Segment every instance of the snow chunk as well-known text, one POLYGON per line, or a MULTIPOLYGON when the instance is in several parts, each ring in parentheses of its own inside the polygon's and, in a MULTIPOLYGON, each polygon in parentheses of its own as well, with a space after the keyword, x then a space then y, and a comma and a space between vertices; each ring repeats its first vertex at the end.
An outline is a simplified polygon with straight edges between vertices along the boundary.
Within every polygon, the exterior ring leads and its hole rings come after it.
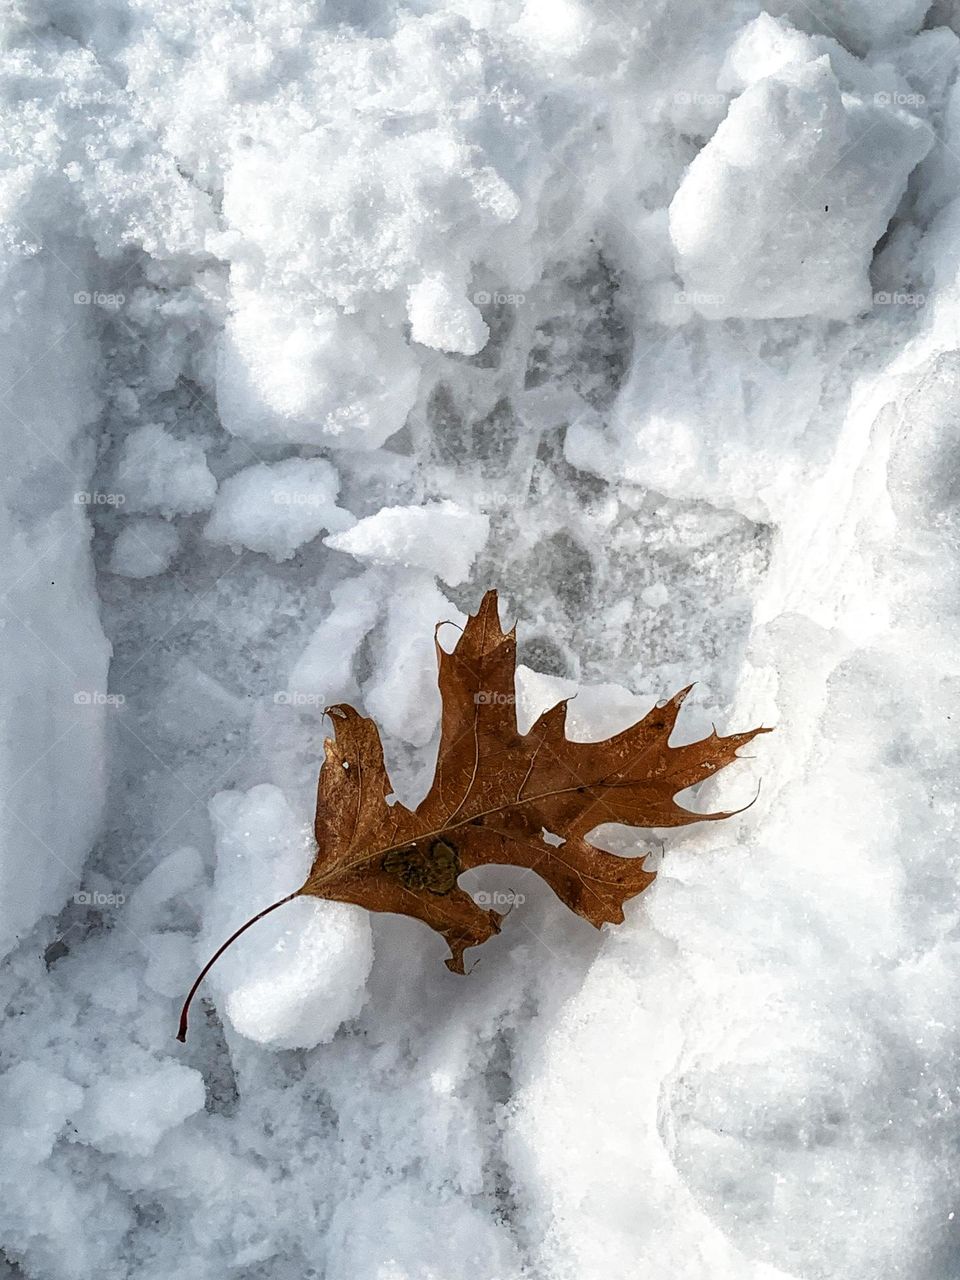
POLYGON ((319 459, 292 458, 278 463, 253 465, 235 474, 222 483, 204 533, 209 541, 266 553, 278 562, 291 558, 298 548, 324 531, 348 528, 354 518, 335 505, 340 483, 338 474, 329 462, 319 459))
MULTIPOLYGON (((372 948, 367 914, 354 906, 300 897, 261 920, 222 956, 210 974, 211 988, 222 996, 222 1008, 234 1029, 251 1040, 275 1048, 308 1048, 331 1040, 343 1021, 356 1015, 363 1003, 367 976, 372 962, 372 948)), ((272 785, 259 785, 246 792, 220 792, 210 803, 210 814, 217 831, 217 863, 214 886, 196 953, 200 963, 237 927, 237 920, 252 914, 297 888, 305 879, 313 854, 309 830, 296 819, 281 791, 272 785)))
POLYGON ((485 545, 489 534, 488 515, 469 512, 450 499, 418 506, 385 507, 375 514, 360 520, 351 530, 325 538, 325 545, 377 564, 397 564, 405 567, 426 569, 453 586, 465 581, 475 558, 485 545))
POLYGON ((203 877, 203 860, 198 850, 191 846, 184 846, 167 855, 148 873, 135 890, 128 905, 128 925, 136 934, 155 924, 161 911, 173 898, 193 890, 203 877))
POLYGON ((0 1160, 5 1168, 10 1169, 20 1164, 33 1165, 40 1164, 48 1158, 58 1136, 70 1116, 78 1112, 83 1101, 83 1089, 40 1062, 24 1061, 18 1063, 0 1076, 0 1160))
POLYGON ((862 96, 843 92, 826 56, 801 65, 792 64, 750 86, 733 104, 712 139, 693 160, 670 206, 670 229, 686 301, 706 317, 782 318, 812 315, 848 319, 870 308, 869 266, 872 250, 893 215, 909 174, 930 148, 932 136, 919 119, 886 101, 882 94, 862 96))
POLYGON ((554 57, 573 57, 580 53, 589 40, 592 25, 591 16, 585 7, 576 0, 524 0, 521 16, 513 26, 513 32, 528 44, 533 56, 547 54, 554 57))
POLYGON ((258 295, 241 294, 227 324, 219 354, 216 379, 218 405, 223 426, 233 434, 250 439, 365 449, 376 448, 403 426, 416 397, 419 374, 413 355, 401 336, 389 330, 369 331, 359 317, 342 315, 333 306, 293 313, 258 295))
POLYGON ((203 1108, 205 1097, 203 1078, 200 1072, 177 1062, 165 1061, 131 1076, 117 1075, 95 1080, 87 1089, 82 1110, 76 1116, 77 1140, 107 1153, 135 1156, 149 1156, 164 1135, 203 1108))
POLYGON ((353 663, 362 641, 376 624, 384 591, 382 576, 376 569, 368 571, 338 586, 331 591, 332 610, 316 629, 292 670, 288 682, 288 692, 307 697, 320 707, 334 698, 350 697, 357 690, 353 674, 353 663))
POLYGON ((410 290, 408 312, 413 340, 440 350, 470 355, 475 354, 483 348, 489 336, 489 329, 476 306, 451 286, 450 282, 441 276, 427 276, 410 290))
POLYGON ((386 617, 380 641, 382 659, 371 678, 363 687, 363 700, 369 713, 387 733, 420 748, 430 741, 439 723, 441 706, 438 688, 434 633, 439 622, 451 622, 454 627, 440 627, 439 638, 446 648, 451 637, 465 624, 466 618, 438 589, 433 579, 422 573, 397 574, 398 580, 387 594, 386 617))
POLYGON ((178 552, 180 540, 176 527, 158 518, 147 517, 126 522, 115 541, 109 563, 110 572, 122 576, 138 579, 154 576, 166 570, 178 552))
POLYGON ((118 467, 117 480, 120 491, 125 497, 124 509, 134 512, 159 512, 166 517, 193 514, 209 508, 216 492, 216 480, 207 466, 204 450, 196 440, 181 440, 158 424, 148 424, 132 431, 125 441, 118 467))

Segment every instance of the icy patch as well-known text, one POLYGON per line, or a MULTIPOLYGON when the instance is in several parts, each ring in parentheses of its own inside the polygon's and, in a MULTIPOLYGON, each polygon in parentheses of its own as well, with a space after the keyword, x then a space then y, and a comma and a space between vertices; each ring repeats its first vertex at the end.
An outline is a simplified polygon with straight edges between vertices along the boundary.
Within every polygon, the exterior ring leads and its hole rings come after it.
POLYGON ((449 499, 420 506, 385 507, 375 514, 359 521, 351 530, 325 538, 326 545, 375 564, 392 565, 429 570, 451 586, 463 582, 469 574, 472 564, 485 545, 489 534, 489 517, 484 514, 471 512, 449 499))
POLYGON ((122 509, 134 512, 158 512, 166 518, 197 513, 210 507, 216 492, 216 480, 207 466, 204 450, 198 441, 189 438, 180 439, 158 424, 148 424, 132 431, 124 442, 117 469, 117 487, 124 500, 122 509))
MULTIPOLYGON (((360 1012, 373 955, 367 914, 355 907, 305 897, 291 901, 252 927, 220 959, 208 978, 230 1023, 239 1034, 271 1048, 308 1048, 331 1040, 342 1023, 360 1012)), ((214 886, 204 916, 204 928, 195 953, 200 963, 246 918, 301 886, 313 859, 309 831, 296 819, 282 793, 275 786, 259 785, 244 793, 222 792, 211 801, 210 812, 217 834, 217 862, 214 886)))
POLYGON ((139 579, 155 576, 166 570, 178 552, 180 540, 176 527, 158 518, 132 519, 124 523, 114 543, 109 563, 110 572, 130 578, 139 579))
POLYGON ((265 553, 278 562, 291 558, 299 547, 315 538, 320 532, 349 528, 354 518, 336 505, 340 479, 331 464, 321 459, 292 458, 280 463, 255 465, 244 469, 222 482, 204 535, 213 542, 265 553))

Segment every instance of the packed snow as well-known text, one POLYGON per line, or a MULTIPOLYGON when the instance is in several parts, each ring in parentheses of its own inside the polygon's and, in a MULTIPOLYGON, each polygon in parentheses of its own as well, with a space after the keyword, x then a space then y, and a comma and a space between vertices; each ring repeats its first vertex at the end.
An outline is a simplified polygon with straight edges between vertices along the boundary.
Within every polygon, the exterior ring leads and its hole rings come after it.
POLYGON ((446 500, 414 506, 386 507, 360 521, 351 528, 325 539, 327 546, 379 565, 393 564, 428 570, 452 586, 465 582, 478 555, 488 541, 490 521, 487 515, 468 511, 454 502, 446 500))
POLYGON ((302 546, 326 530, 349 527, 354 519, 335 504, 340 482, 334 469, 326 460, 292 458, 272 464, 258 463, 237 472, 224 481, 219 491, 209 520, 204 529, 205 536, 214 542, 265 553, 277 561, 288 559, 302 546))
POLYGON ((634 6, 570 0, 195 0, 17 0, 2 12, 0 262, 2 616, 0 934, 5 1032, 0 1048, 0 1277, 320 1280, 953 1280, 960 1269, 957 774, 960 325, 960 7, 952 0, 639 0, 634 6), (463 877, 471 893, 511 893, 516 906, 467 979, 443 967, 444 942, 418 922, 313 899, 292 900, 255 923, 222 957, 199 989, 185 1046, 175 1039, 180 1005, 199 969, 229 933, 300 886, 313 856, 312 821, 327 705, 348 700, 379 722, 395 796, 412 805, 430 784, 439 724, 435 640, 448 649, 490 585, 519 637, 517 712, 521 725, 568 696, 572 737, 611 735, 693 680, 674 741, 774 724, 733 767, 681 799, 695 810, 746 808, 728 821, 661 831, 598 830, 609 849, 650 858, 660 874, 617 927, 595 931, 564 908, 537 877, 503 866, 463 877))
POLYGON ((180 537, 176 526, 158 518, 147 517, 139 520, 127 520, 121 527, 114 542, 108 565, 108 571, 133 578, 145 578, 164 572, 170 565, 180 547, 180 537))

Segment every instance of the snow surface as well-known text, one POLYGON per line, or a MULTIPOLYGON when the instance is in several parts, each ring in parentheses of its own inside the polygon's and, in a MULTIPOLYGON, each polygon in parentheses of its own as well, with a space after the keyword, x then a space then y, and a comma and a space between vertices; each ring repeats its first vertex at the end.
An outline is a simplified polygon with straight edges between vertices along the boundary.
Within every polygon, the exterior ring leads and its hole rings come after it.
POLYGON ((352 517, 335 505, 340 481, 335 469, 325 460, 293 458, 271 464, 258 463, 232 474, 221 486, 204 533, 213 542, 266 553, 278 561, 291 558, 299 547, 323 531, 342 528, 353 523, 352 517))
POLYGON ((960 1271, 957 776, 960 303, 960 8, 951 0, 642 0, 633 6, 570 0, 195 0, 15 0, 1 12, 0 304, 2 605, 0 923, 5 1030, 0 1049, 0 1277, 283 1280, 953 1280, 960 1271), (395 794, 413 804, 429 784, 439 720, 433 629, 447 648, 488 585, 500 587, 503 622, 518 621, 520 722, 567 695, 575 737, 611 734, 693 679, 676 738, 772 723, 741 763, 686 798, 700 810, 757 802, 728 822, 658 832, 600 831, 610 849, 655 857, 661 874, 616 929, 590 930, 536 878, 504 866, 462 877, 472 893, 514 893, 518 904, 467 980, 445 970, 443 942, 417 922, 300 899, 248 930, 205 980, 185 1046, 174 1039, 180 1002, 203 960, 249 916, 297 887, 306 872, 326 704, 349 699, 380 723, 395 794))
POLYGON ((180 537, 176 527, 158 518, 147 517, 139 520, 128 520, 121 527, 112 548, 108 566, 110 572, 134 578, 146 578, 165 571, 179 550, 180 537))
POLYGON ((332 535, 325 540, 327 546, 379 565, 397 564, 404 567, 429 570, 447 583, 457 585, 467 580, 472 566, 488 540, 490 523, 488 515, 472 512, 449 500, 413 506, 386 507, 360 521, 345 532, 332 535))

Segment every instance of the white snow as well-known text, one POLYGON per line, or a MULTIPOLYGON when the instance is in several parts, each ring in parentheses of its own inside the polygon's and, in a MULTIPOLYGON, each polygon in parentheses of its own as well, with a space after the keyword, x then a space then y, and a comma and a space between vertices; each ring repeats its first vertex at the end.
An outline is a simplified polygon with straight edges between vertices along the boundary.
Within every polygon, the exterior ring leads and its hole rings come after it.
MULTIPOLYGON (((83 440, 83 429, 96 418, 93 327, 88 308, 71 303, 82 268, 80 256, 67 250, 42 262, 8 244, 0 246, 0 378, 5 402, 0 427, 4 461, 0 483, 0 539, 4 548, 0 576, 0 634, 4 646, 0 685, 0 777, 4 801, 0 825, 0 956, 24 940, 44 913, 56 911, 78 886, 80 870, 98 831, 105 785, 105 726, 109 648, 96 610, 87 513, 108 496, 91 484, 92 458, 83 440)), ((47 227, 43 196, 28 168, 9 171, 2 199, 5 209, 23 208, 37 227, 47 227)), ((9 84, 0 94, 4 111, 15 111, 16 94, 9 84)))
POLYGON ((148 1156, 164 1135, 203 1108, 204 1100, 203 1078, 199 1071, 175 1062, 164 1062, 153 1068, 147 1067, 130 1076, 109 1076, 95 1080, 86 1091, 82 1107, 76 1115, 78 1140, 105 1153, 134 1156, 148 1156))
POLYGON ((302 546, 323 531, 347 527, 354 522, 351 516, 336 505, 340 477, 326 460, 292 458, 275 464, 257 464, 237 472, 222 483, 204 533, 213 542, 265 553, 277 561, 288 559, 302 546))
POLYGON ((385 507, 373 515, 366 517, 344 532, 333 534, 324 540, 327 546, 381 566, 393 564, 408 568, 427 569, 452 586, 468 578, 472 564, 485 545, 489 534, 489 519, 487 515, 469 511, 450 499, 418 506, 385 507))
POLYGON ((41 1063, 22 1060, 0 1076, 0 1151, 5 1164, 40 1165, 49 1158, 58 1137, 71 1117, 79 1112, 84 1097, 83 1090, 70 1080, 41 1063))
POLYGON ((959 1268, 957 776, 960 315, 960 18, 948 0, 653 0, 633 6, 572 0, 383 0, 321 5, 289 0, 110 1, 6 4, 0 17, 0 443, 0 638, 0 1008, 0 1271, 36 1280, 349 1277, 353 1280, 954 1280, 959 1268), (596 740, 695 680, 673 739, 774 724, 737 765, 680 798, 695 811, 748 807, 729 820, 658 831, 599 827, 597 839, 660 870, 619 927, 595 931, 569 913, 533 873, 481 866, 462 878, 470 892, 513 894, 514 908, 466 980, 445 970, 443 942, 418 922, 300 896, 258 920, 220 957, 195 998, 186 1046, 174 1040, 181 1002, 204 961, 242 923, 300 887, 308 871, 326 705, 347 700, 379 724, 395 797, 413 805, 430 784, 440 715, 435 663, 490 585, 518 636, 520 726, 563 696, 572 737, 596 740))
MULTIPOLYGON (((408 346, 389 327, 371 331, 357 317, 345 316, 332 307, 299 310, 275 305, 270 296, 243 293, 235 298, 235 310, 227 321, 218 358, 216 380, 218 409, 224 426, 229 432, 254 441, 272 441, 373 449, 402 427, 416 397, 417 370, 408 346)), ((254 178, 268 190, 276 184, 265 173, 254 178)))
POLYGON ((435 630, 438 623, 453 624, 439 628, 437 635, 446 648, 452 647, 451 638, 465 622, 465 615, 455 608, 426 574, 404 573, 389 579, 385 585, 385 608, 379 650, 391 656, 389 662, 380 662, 363 686, 364 702, 370 713, 390 735, 420 748, 429 743, 439 724, 440 702, 436 679, 435 630))
POLYGON ((489 330, 476 306, 460 293, 445 278, 427 276, 411 289, 408 307, 412 340, 444 351, 474 354, 481 350, 489 335, 489 330))
MULTIPOLYGON (((264 919, 227 952, 211 977, 213 988, 223 993, 223 1010, 235 1030, 253 1041, 276 1048, 309 1048, 330 1040, 344 1020, 353 1017, 363 1005, 366 978, 372 961, 368 920, 359 908, 302 897, 264 919)), ((262 785, 242 794, 223 791, 211 800, 211 818, 217 833, 217 871, 196 954, 199 963, 250 915, 300 887, 312 861, 307 833, 277 787, 262 785)))
POLYGON ((122 497, 121 510, 133 512, 158 512, 166 518, 197 513, 209 508, 216 492, 216 480, 208 468, 203 448, 199 442, 189 438, 181 439, 159 424, 150 423, 131 431, 122 448, 116 473, 116 488, 122 497))
POLYGON ((127 520, 122 526, 114 543, 109 563, 110 572, 132 578, 147 578, 165 571, 176 555, 180 545, 180 538, 175 526, 155 517, 127 520))
POLYGON ((354 673, 355 660, 360 646, 378 620, 385 583, 375 569, 335 586, 331 593, 331 608, 311 636, 290 673, 288 691, 278 695, 278 700, 321 707, 332 701, 356 696, 357 688, 354 673))
POLYGON ((776 24, 769 20, 761 28, 772 49, 753 49, 750 61, 739 46, 734 50, 733 65, 745 86, 711 139, 691 163, 670 205, 670 229, 685 298, 698 312, 709 317, 776 318, 817 315, 845 319, 870 308, 872 297, 868 276, 872 249, 883 233, 905 189, 909 174, 934 143, 928 125, 896 102, 909 96, 894 80, 886 91, 862 73, 860 93, 844 86, 823 49, 831 42, 795 41, 792 58, 777 42, 776 24))

